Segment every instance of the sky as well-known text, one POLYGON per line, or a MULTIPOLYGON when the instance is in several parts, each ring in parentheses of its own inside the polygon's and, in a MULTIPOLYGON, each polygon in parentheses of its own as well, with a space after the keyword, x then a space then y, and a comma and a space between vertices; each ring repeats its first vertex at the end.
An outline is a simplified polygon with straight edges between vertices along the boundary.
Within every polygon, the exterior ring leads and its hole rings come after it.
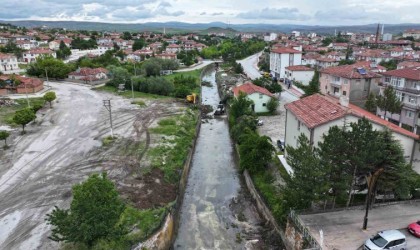
POLYGON ((163 22, 174 21, 194 23, 222 22, 235 24, 250 23, 285 24, 324 25, 352 25, 378 23, 420 23, 420 0, 288 0, 152 0, 10 0, 0 0, 0 20, 33 20, 56 21, 89 21, 123 23, 163 22))

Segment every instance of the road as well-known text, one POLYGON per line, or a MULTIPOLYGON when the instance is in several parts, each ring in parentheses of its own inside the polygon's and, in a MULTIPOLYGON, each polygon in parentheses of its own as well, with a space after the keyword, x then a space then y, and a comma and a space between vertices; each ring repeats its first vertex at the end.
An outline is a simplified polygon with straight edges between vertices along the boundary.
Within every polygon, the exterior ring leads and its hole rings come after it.
POLYGON ((220 62, 222 61, 207 60, 203 60, 202 63, 199 64, 192 67, 185 68, 183 69, 176 70, 173 72, 184 72, 191 71, 204 68, 205 67, 215 62, 220 62))
POLYGON ((257 65, 258 61, 258 58, 261 56, 262 52, 260 52, 258 53, 253 55, 246 58, 242 60, 238 60, 237 63, 240 63, 243 67, 245 74, 252 80, 259 78, 261 75, 259 72, 257 65))
POLYGON ((27 134, 18 137, 9 143, 14 146, 0 154, 0 249, 58 249, 58 244, 48 239, 50 228, 45 221, 46 214, 51 211, 54 206, 67 207, 70 202, 72 185, 83 181, 91 173, 105 170, 96 159, 96 151, 101 145, 101 138, 109 133, 109 118, 108 113, 102 105, 102 100, 113 98, 112 102, 114 113, 114 134, 120 134, 131 131, 130 126, 125 124, 134 120, 134 114, 130 110, 130 101, 104 93, 92 91, 87 87, 72 84, 58 83, 51 83, 52 89, 57 93, 57 101, 53 103, 53 109, 45 108, 39 111, 36 121, 27 126, 27 134))
POLYGON ((407 236, 408 249, 412 250, 416 250, 420 249, 420 240, 406 233, 406 227, 411 223, 420 219, 420 202, 409 204, 400 204, 378 207, 370 210, 367 231, 361 229, 365 212, 363 209, 357 210, 348 210, 317 214, 303 215, 298 216, 309 229, 312 235, 320 242, 320 235, 319 230, 323 230, 326 249, 354 250, 359 248, 364 242, 367 239, 379 231, 391 229, 401 229, 407 236))
MULTIPOLYGON (((182 206, 178 234, 174 245, 174 249, 281 249, 278 245, 272 248, 267 245, 267 238, 271 241, 273 237, 264 237, 262 232, 268 230, 261 227, 264 223, 258 214, 256 209, 250 198, 246 196, 248 192, 242 188, 241 179, 235 160, 226 117, 213 118, 202 124, 193 158, 191 169, 182 206)), ((214 109, 220 101, 215 82, 215 73, 205 76, 203 80, 213 83, 212 87, 202 86, 203 105, 211 105, 214 109)))

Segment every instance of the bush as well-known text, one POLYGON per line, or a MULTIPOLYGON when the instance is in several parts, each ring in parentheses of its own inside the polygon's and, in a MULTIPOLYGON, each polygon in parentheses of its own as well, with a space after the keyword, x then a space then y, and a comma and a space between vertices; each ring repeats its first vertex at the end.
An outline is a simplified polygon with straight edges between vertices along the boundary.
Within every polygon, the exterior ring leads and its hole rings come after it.
POLYGON ((278 99, 274 98, 271 98, 269 102, 267 104, 267 108, 271 114, 274 114, 276 111, 279 105, 279 103, 278 99))

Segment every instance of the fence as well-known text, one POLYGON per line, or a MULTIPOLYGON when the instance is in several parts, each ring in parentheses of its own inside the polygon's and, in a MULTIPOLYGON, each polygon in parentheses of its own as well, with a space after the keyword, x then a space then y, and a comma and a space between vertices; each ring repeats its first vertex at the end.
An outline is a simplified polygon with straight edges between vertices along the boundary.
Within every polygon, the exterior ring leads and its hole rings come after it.
POLYGON ((311 248, 307 248, 305 249, 318 250, 322 250, 322 248, 316 240, 310 233, 306 226, 304 226, 303 222, 300 220, 298 216, 294 210, 291 210, 289 214, 289 216, 290 220, 294 223, 295 227, 301 232, 304 238, 309 244, 309 247, 311 248))

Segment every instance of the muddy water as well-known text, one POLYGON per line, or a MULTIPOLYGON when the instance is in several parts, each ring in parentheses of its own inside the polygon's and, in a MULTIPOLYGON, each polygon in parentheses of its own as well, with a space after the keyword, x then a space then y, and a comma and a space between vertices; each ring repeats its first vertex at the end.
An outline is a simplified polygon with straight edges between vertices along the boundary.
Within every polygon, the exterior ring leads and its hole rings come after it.
MULTIPOLYGON (((227 117, 218 117, 203 122, 195 150, 191 169, 181 211, 180 221, 177 238, 174 244, 174 249, 263 249, 272 248, 265 244, 262 231, 268 231, 262 227, 263 222, 260 217, 243 187, 233 152, 233 145, 229 135, 227 117)), ((213 86, 202 88, 202 104, 211 105, 215 109, 219 102, 219 98, 215 81, 215 72, 211 71, 202 80, 211 82, 213 86)))

